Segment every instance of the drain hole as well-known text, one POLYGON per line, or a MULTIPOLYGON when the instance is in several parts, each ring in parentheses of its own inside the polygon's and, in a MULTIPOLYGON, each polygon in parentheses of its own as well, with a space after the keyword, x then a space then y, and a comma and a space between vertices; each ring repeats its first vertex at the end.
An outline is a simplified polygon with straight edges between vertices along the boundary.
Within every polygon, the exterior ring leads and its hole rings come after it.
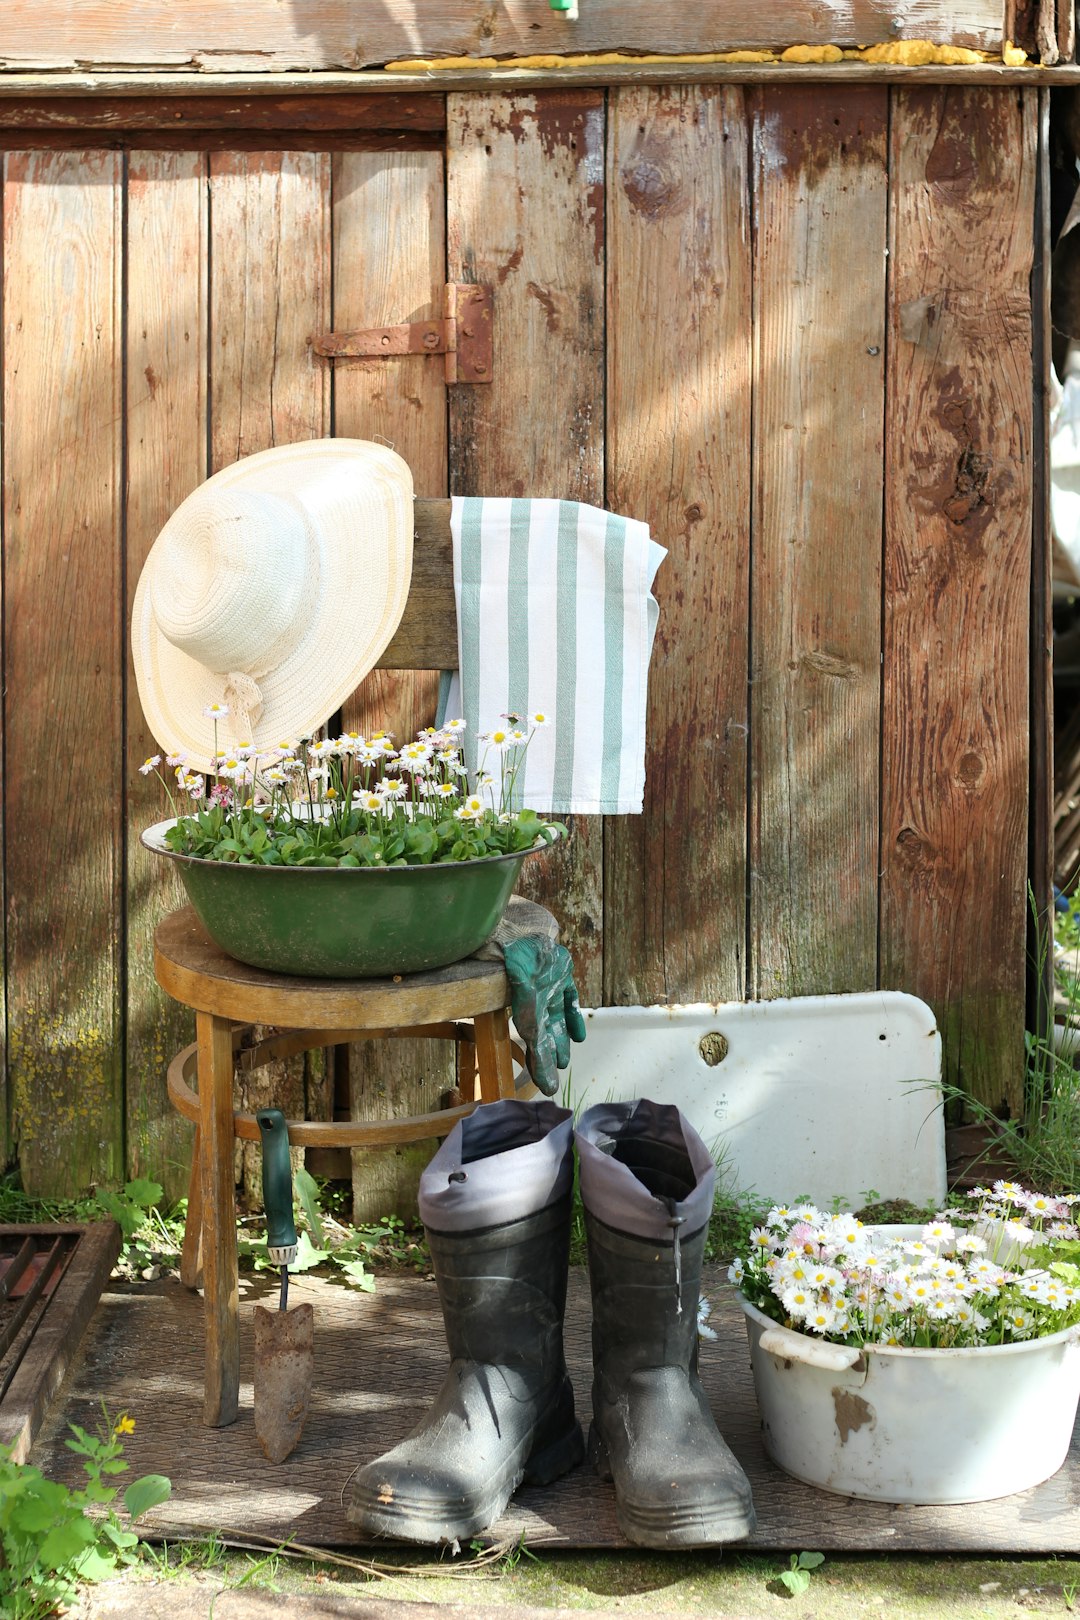
POLYGON ((718 1031, 713 1031, 704 1035, 699 1042, 699 1053, 704 1063, 711 1067, 716 1066, 727 1057, 729 1049, 729 1044, 725 1036, 718 1031))

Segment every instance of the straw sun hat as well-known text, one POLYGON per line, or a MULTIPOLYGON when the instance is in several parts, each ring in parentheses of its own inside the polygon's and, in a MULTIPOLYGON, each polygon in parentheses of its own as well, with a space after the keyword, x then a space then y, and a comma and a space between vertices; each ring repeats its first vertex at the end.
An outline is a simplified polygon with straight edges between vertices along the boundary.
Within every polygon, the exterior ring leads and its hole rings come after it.
POLYGON ((217 731, 220 748, 249 741, 260 747, 310 734, 340 707, 385 650, 401 618, 410 583, 413 529, 412 477, 405 460, 381 444, 349 439, 328 439, 283 446, 253 455, 213 475, 179 506, 155 540, 134 593, 132 652, 140 700, 150 731, 164 750, 186 752, 190 766, 206 771, 214 749, 214 723, 204 712, 212 703, 228 707, 217 731))

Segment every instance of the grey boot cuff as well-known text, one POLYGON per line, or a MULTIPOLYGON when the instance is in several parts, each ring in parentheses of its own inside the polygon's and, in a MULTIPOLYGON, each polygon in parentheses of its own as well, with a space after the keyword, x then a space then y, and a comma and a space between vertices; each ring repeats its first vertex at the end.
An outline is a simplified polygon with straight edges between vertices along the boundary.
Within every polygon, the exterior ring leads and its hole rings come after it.
POLYGON ((573 1178, 572 1113, 549 1101, 502 1100, 482 1105, 455 1126, 422 1174, 419 1187, 419 1213, 425 1226, 440 1233, 470 1231, 503 1224, 537 1213, 570 1192, 573 1178))
POLYGON ((643 1099, 594 1105, 581 1116, 576 1133, 582 1199, 588 1212, 615 1230, 653 1241, 672 1242, 674 1218, 685 1235, 695 1233, 707 1223, 712 1211, 716 1172, 713 1157, 698 1134, 676 1107, 643 1099), (654 1175, 630 1167, 652 1162, 664 1167, 654 1175))

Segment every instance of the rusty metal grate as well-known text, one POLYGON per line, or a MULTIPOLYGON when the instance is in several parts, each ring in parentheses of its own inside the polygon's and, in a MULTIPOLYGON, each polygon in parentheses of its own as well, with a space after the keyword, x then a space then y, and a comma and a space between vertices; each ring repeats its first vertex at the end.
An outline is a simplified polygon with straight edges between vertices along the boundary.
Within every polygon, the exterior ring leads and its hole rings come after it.
POLYGON ((15 1461, 25 1460, 48 1405, 59 1389, 120 1249, 121 1235, 115 1223, 106 1221, 83 1226, 63 1225, 0 1226, 0 1445, 13 1445, 15 1461))

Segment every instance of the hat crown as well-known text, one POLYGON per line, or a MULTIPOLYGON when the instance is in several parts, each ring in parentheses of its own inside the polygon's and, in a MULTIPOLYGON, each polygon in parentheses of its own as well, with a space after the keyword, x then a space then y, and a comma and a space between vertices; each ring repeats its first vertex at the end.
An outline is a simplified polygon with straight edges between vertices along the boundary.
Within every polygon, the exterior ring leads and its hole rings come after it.
POLYGON ((412 479, 407 463, 388 447, 368 441, 332 438, 274 446, 219 470, 176 509, 152 546, 135 589, 132 613, 132 657, 142 712, 158 744, 167 752, 185 750, 192 768, 211 769, 213 749, 232 738, 255 743, 310 734, 338 710, 379 658, 399 623, 409 590, 413 532, 412 479), (207 713, 228 710, 222 735, 207 713))
POLYGON ((163 529, 147 563, 151 601, 161 631, 172 644, 210 670, 258 673, 283 655, 300 628, 304 599, 312 593, 318 576, 318 545, 304 506, 287 495, 255 490, 219 490, 201 500, 197 491, 176 512, 163 529))

